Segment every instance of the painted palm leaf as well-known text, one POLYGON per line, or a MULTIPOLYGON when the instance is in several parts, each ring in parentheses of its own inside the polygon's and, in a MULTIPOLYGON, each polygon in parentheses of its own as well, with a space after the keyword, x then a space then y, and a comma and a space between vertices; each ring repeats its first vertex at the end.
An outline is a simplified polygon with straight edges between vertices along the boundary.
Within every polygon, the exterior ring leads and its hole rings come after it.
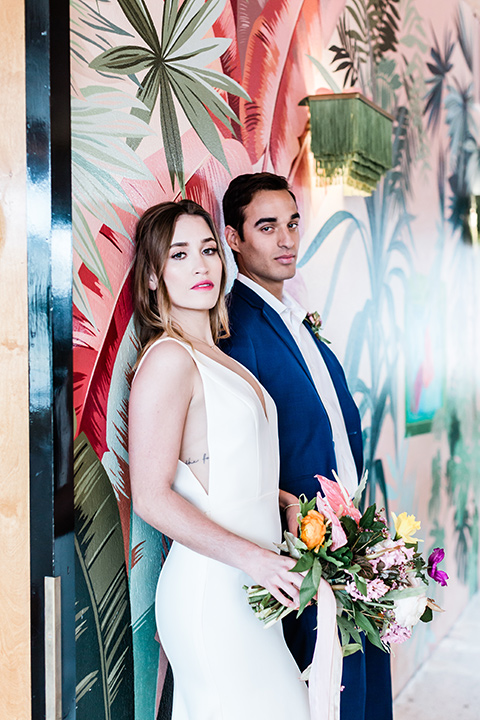
POLYGON ((385 54, 396 50, 398 44, 399 22, 400 18, 397 6, 400 0, 350 0, 347 4, 345 14, 338 27, 340 46, 333 45, 329 49, 335 53, 333 61, 337 63, 336 71, 346 71, 344 83, 352 86, 358 82, 368 88, 373 100, 379 104, 381 99, 378 94, 385 80, 378 76, 378 67, 382 60, 386 60, 385 54), (380 87, 377 86, 380 79, 380 87))
POLYGON ((132 37, 132 35, 110 21, 103 15, 89 6, 85 0, 70 0, 71 22, 70 21, 71 34, 71 39, 70 44, 72 59, 76 59, 84 64, 89 64, 84 54, 86 42, 94 47, 96 52, 105 50, 109 48, 108 36, 113 34, 128 37, 132 37))
MULTIPOLYGON (((232 38, 232 42, 222 55, 220 59, 222 67, 223 73, 240 84, 242 83, 242 74, 239 50, 237 25, 234 10, 232 6, 232 0, 226 0, 225 7, 217 20, 213 24, 212 29, 216 37, 221 37, 232 38)), ((229 104, 237 116, 239 115, 239 96, 228 93, 228 100, 229 104)), ((238 125, 233 127, 239 139, 240 137, 240 129, 238 125)))
MULTIPOLYGON (((217 90, 248 99, 248 95, 234 79, 207 67, 226 52, 232 41, 224 38, 212 37, 202 39, 223 11, 225 0, 187 0, 178 8, 177 0, 164 0, 161 40, 158 35, 147 7, 142 0, 121 0, 120 5, 128 20, 148 47, 125 46, 109 49, 97 57, 90 65, 100 72, 130 75, 147 70, 136 96, 145 106, 132 111, 148 122, 159 99, 162 135, 172 188, 177 177, 183 196, 185 192, 183 153, 175 97, 187 119, 211 154, 228 169, 228 163, 212 115, 233 134, 231 121, 238 122, 238 117, 217 90)), ((134 150, 141 140, 137 137, 128 141, 134 150)))
POLYGON ((246 50, 243 85, 252 99, 240 100, 240 118, 242 122, 242 138, 253 165, 262 162, 262 169, 272 169, 287 176, 299 150, 299 137, 303 134, 308 118, 306 107, 299 107, 300 100, 307 95, 314 82, 315 72, 307 53, 313 55, 321 34, 318 0, 269 0, 253 25, 246 50))
POLYGON ((77 719, 82 720, 130 720, 133 716, 133 658, 130 609, 122 534, 116 501, 108 477, 84 434, 76 439, 74 450, 75 496, 76 603, 76 617, 77 719))
MULTIPOLYGON (((107 271, 88 222, 88 214, 92 215, 115 231, 129 237, 117 209, 136 215, 135 209, 122 187, 118 178, 126 177, 131 179, 150 180, 153 176, 143 162, 124 141, 126 137, 137 136, 141 138, 151 133, 150 128, 143 121, 123 111, 124 107, 140 106, 139 101, 105 87, 90 87, 83 90, 84 99, 72 98, 71 110, 72 126, 72 182, 73 190, 72 221, 74 237, 74 248, 80 259, 111 294, 112 290, 107 271)), ((79 281, 74 286, 74 304, 93 323, 92 313, 85 294, 80 288, 79 281)))
POLYGON ((140 519, 133 511, 130 501, 130 486, 128 464, 127 424, 131 369, 136 359, 138 346, 131 319, 124 333, 117 351, 111 374, 105 411, 105 439, 107 448, 102 457, 102 462, 116 496, 121 515, 125 553, 128 565, 133 651, 135 671, 135 718, 154 718, 159 670, 160 646, 156 639, 155 604, 155 592, 159 574, 169 548, 169 541, 159 532, 140 519))
POLYGON ((427 63, 427 66, 433 76, 426 81, 431 87, 426 96, 426 102, 424 112, 428 117, 428 126, 435 130, 438 128, 442 106, 442 100, 444 85, 448 74, 454 65, 450 61, 454 48, 454 44, 450 40, 450 36, 445 37, 443 53, 435 36, 434 37, 435 46, 431 50, 431 55, 433 62, 427 63))

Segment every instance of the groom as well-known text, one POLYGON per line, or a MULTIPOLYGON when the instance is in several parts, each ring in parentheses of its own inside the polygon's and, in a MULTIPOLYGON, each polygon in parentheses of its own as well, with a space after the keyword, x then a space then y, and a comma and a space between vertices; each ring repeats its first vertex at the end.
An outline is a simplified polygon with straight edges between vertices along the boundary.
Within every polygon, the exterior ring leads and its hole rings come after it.
MULTIPOLYGON (((295 198, 285 178, 268 173, 240 175, 231 181, 223 199, 226 240, 234 254, 239 272, 229 297, 230 337, 222 343, 222 349, 248 368, 260 380, 277 405, 280 448, 280 488, 298 497, 303 492, 310 500, 320 490, 315 474, 333 478, 332 470, 336 471, 352 495, 363 470, 363 448, 359 413, 347 385, 344 373, 335 355, 316 335, 313 326, 305 320, 306 312, 283 288, 284 281, 295 276, 299 239, 299 214, 295 198)), ((392 704, 389 656, 366 641, 364 653, 358 652, 344 659, 341 701, 341 720, 392 720, 392 704)), ((284 621, 284 638, 302 671, 311 663, 316 639, 316 608, 309 605, 297 621, 292 613, 284 621)))

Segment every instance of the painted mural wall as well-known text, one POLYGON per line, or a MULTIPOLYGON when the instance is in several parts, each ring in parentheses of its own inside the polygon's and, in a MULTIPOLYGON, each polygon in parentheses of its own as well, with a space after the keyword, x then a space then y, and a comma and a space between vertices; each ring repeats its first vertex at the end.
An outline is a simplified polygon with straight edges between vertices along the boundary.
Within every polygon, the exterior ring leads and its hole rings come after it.
POLYGON ((298 275, 289 288, 307 308, 322 313, 325 333, 342 362, 362 414, 370 498, 398 513, 405 510, 421 519, 424 550, 445 546, 449 588, 431 590, 446 612, 433 623, 416 627, 413 639, 395 650, 394 679, 397 692, 454 622, 478 586, 480 431, 479 420, 480 386, 479 259, 469 226, 472 192, 480 195, 480 48, 479 21, 467 2, 402 0, 186 0, 179 6, 176 0, 71 0, 73 221, 75 250, 74 307, 76 445, 75 449, 77 546, 77 698, 79 717, 97 717, 102 706, 105 718, 168 718, 172 678, 155 636, 153 603, 156 580, 170 542, 133 515, 130 500, 126 430, 129 382, 136 353, 130 286, 134 225, 149 205, 187 195, 207 207, 222 228, 220 201, 232 175, 265 169, 287 176, 298 199, 304 227, 298 275), (346 197, 339 185, 319 186, 310 147, 308 107, 298 104, 306 96, 333 84, 341 88, 355 87, 393 115, 393 166, 371 197, 346 197))

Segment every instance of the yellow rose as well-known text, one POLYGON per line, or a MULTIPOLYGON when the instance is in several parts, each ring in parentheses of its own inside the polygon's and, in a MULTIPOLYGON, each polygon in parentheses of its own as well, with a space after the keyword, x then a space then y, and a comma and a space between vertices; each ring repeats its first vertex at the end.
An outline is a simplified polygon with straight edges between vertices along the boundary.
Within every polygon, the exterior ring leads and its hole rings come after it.
POLYGON ((301 523, 301 532, 300 537, 309 550, 313 550, 318 551, 321 546, 324 542, 326 530, 324 515, 315 510, 310 510, 305 517, 302 518, 301 523))
POLYGON ((421 522, 416 520, 414 515, 409 515, 405 512, 401 513, 398 517, 392 512, 391 514, 393 518, 396 532, 396 538, 402 538, 406 543, 413 544, 417 543, 418 539, 414 538, 415 532, 421 528, 421 522))

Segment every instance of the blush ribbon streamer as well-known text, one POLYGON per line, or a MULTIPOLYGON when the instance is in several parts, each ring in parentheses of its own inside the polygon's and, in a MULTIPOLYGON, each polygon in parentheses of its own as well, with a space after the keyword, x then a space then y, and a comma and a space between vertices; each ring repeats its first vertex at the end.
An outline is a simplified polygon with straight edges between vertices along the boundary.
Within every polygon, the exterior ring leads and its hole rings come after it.
POLYGON ((311 716, 311 720, 339 720, 340 714, 340 698, 343 657, 338 635, 336 617, 336 600, 333 592, 326 580, 322 578, 319 587, 317 595, 317 637, 315 649, 309 676, 309 700, 311 716))

